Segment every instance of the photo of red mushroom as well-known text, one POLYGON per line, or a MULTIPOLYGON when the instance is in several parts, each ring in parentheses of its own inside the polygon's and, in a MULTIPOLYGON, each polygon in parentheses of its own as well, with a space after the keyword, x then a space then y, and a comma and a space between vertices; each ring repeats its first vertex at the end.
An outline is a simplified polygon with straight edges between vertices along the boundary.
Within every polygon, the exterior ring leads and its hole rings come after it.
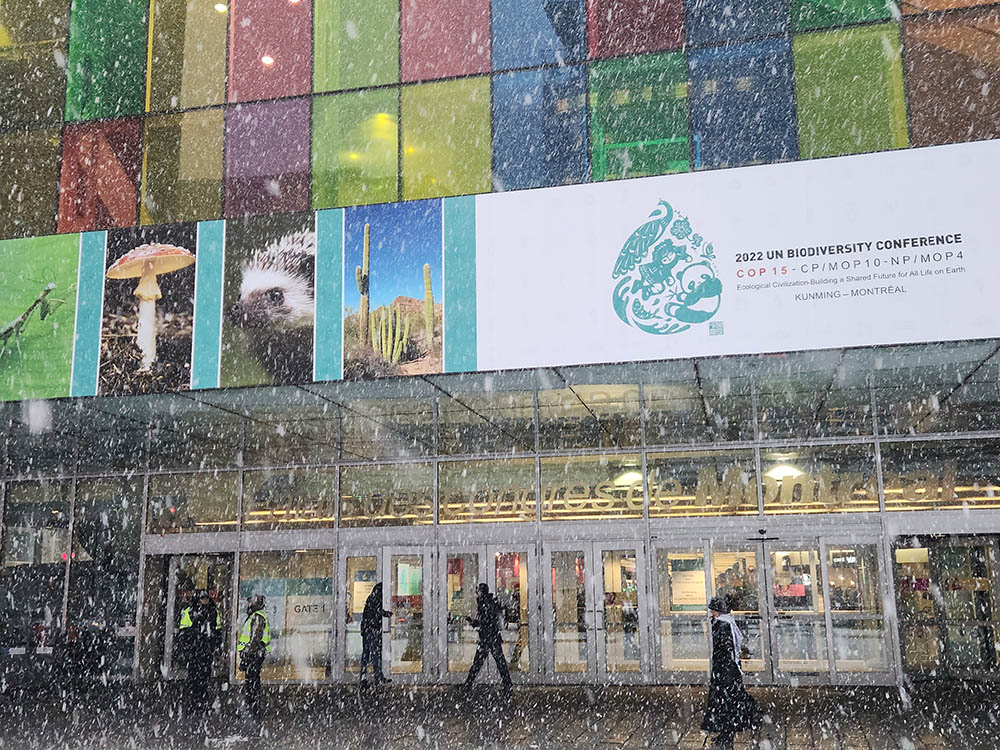
POLYGON ((190 380, 194 302, 196 223, 136 228, 108 232, 98 392, 104 395, 124 395, 187 390, 190 380))

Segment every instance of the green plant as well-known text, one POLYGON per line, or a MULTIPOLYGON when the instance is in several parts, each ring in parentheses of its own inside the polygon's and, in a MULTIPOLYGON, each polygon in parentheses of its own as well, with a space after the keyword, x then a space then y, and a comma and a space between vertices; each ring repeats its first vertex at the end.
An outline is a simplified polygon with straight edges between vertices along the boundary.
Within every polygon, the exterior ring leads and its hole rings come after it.
POLYGON ((370 254, 370 226, 367 222, 364 226, 363 247, 363 266, 356 266, 356 280, 361 299, 361 305, 359 315, 359 340, 362 347, 367 344, 370 320, 369 313, 369 294, 370 268, 369 264, 370 254))
POLYGON ((405 321, 402 311, 397 307, 388 307, 382 306, 371 314, 372 332, 372 347, 376 354, 385 361, 394 364, 398 364, 400 358, 408 343, 410 324, 410 317, 406 316, 405 321))
POLYGON ((434 323, 434 304, 430 268, 429 264, 424 264, 423 268, 425 297, 424 300, 424 315, 425 333, 429 352, 433 347, 434 323))

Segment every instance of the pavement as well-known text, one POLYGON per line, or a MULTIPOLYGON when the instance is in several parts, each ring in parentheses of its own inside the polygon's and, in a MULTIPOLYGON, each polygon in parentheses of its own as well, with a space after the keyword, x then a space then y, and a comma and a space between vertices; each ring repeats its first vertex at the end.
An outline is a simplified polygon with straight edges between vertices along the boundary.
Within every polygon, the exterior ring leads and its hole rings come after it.
MULTIPOLYGON (((711 746, 711 738, 698 728, 706 689, 693 687, 519 687, 507 702, 497 685, 479 685, 468 695, 458 687, 409 687, 393 685, 361 692, 354 686, 265 686, 265 719, 254 737, 241 713, 238 691, 217 685, 215 704, 204 725, 180 716, 178 684, 144 686, 113 684, 72 690, 10 687, 0 698, 0 747, 4 750, 161 750, 195 748, 318 750, 324 748, 371 750, 496 748, 506 750, 638 750, 648 748, 694 750, 711 746)), ((766 718, 759 732, 738 734, 735 748, 772 750, 940 750, 947 748, 1000 750, 997 686, 944 683, 916 688, 907 707, 894 688, 751 688, 766 718)))

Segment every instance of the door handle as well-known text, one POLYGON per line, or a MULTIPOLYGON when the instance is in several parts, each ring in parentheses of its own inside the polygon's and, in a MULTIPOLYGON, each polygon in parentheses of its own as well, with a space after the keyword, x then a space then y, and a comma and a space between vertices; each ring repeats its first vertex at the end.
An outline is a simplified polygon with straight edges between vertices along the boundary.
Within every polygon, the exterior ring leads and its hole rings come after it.
POLYGON ((600 610, 595 610, 595 623, 596 629, 600 631, 604 630, 604 611, 599 609, 600 610), (599 616, 601 620, 597 621, 597 616, 599 616))

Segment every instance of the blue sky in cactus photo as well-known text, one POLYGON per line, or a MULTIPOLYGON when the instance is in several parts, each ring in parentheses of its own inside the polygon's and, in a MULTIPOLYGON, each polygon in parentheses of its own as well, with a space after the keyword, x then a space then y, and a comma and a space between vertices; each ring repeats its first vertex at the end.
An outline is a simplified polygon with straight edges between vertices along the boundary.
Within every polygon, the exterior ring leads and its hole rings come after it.
POLYGON ((390 304, 399 296, 424 300, 423 265, 428 263, 431 269, 432 289, 436 302, 440 302, 442 291, 442 220, 441 199, 348 208, 345 212, 344 305, 355 313, 360 307, 360 296, 355 277, 355 268, 362 265, 364 225, 370 224, 370 246, 369 265, 371 309, 390 304))

